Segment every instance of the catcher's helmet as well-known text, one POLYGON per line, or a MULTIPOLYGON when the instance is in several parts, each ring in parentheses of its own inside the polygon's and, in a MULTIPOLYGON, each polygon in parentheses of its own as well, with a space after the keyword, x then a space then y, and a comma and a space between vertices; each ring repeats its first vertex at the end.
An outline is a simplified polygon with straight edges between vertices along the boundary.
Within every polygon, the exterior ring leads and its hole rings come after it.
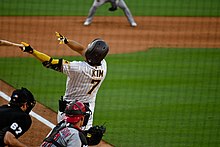
POLYGON ((25 112, 29 114, 29 113, 35 105, 36 104, 36 100, 35 100, 33 95, 32 94, 28 89, 21 87, 23 88, 14 90, 11 96, 11 99, 9 103, 12 106, 16 106, 20 107, 25 103, 27 103, 27 110, 25 112))
POLYGON ((74 124, 80 121, 84 115, 84 119, 83 126, 86 126, 88 122, 88 120, 91 114, 91 110, 88 107, 88 106, 79 101, 74 101, 76 102, 73 102, 68 105, 67 106, 65 110, 65 118, 66 122, 74 124))
POLYGON ((88 63, 93 66, 100 65, 102 60, 104 59, 107 54, 109 50, 109 47, 106 42, 99 38, 98 38, 94 40, 89 44, 88 45, 87 49, 85 53, 85 56, 88 63))

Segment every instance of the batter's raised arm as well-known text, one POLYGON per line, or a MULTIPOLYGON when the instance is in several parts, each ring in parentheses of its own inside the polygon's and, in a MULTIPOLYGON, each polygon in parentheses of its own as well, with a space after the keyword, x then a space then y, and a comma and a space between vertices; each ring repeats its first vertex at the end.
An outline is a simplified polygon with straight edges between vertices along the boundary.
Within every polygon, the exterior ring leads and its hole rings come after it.
POLYGON ((38 51, 35 49, 34 49, 28 44, 24 42, 20 42, 24 45, 24 47, 20 47, 23 51, 24 52, 28 52, 28 53, 33 55, 34 57, 42 62, 43 66, 44 66, 48 68, 55 69, 53 70, 60 71, 61 73, 62 69, 62 63, 65 62, 67 63, 70 62, 62 59, 54 59, 48 55, 39 51, 38 51))
POLYGON ((59 38, 57 39, 61 42, 58 43, 63 44, 65 44, 69 47, 74 51, 78 52, 81 56, 85 57, 85 52, 86 48, 81 44, 80 43, 73 40, 68 39, 59 33, 57 32, 55 32, 57 37, 59 38))

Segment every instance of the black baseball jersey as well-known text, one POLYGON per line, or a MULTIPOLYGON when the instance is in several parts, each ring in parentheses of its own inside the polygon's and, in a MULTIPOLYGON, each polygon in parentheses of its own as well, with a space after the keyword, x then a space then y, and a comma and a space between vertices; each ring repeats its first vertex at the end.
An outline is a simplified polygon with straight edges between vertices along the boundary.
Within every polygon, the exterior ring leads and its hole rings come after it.
POLYGON ((12 107, 8 105, 2 105, 4 106, 0 106, 0 147, 3 146, 4 146, 4 137, 6 132, 8 131, 12 133, 17 138, 23 135, 30 127, 32 123, 31 117, 26 113, 23 111, 18 107, 12 107))

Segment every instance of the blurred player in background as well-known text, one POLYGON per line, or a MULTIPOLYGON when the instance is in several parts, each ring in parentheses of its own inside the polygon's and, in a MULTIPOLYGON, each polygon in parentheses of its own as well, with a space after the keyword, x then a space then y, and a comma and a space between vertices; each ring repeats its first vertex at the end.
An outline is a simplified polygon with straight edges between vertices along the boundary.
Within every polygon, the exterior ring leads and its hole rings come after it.
POLYGON ((104 58, 108 53, 109 47, 104 40, 100 39, 95 39, 89 44, 87 48, 75 41, 67 39, 67 38, 56 32, 56 35, 61 44, 65 44, 73 50, 77 52, 84 57, 85 61, 72 61, 72 62, 62 59, 54 59, 51 57, 34 49, 28 44, 23 42, 24 47, 21 49, 25 52, 28 52, 42 62, 43 66, 63 73, 67 75, 66 85, 66 89, 65 93, 63 97, 59 102, 58 121, 59 122, 63 120, 64 114, 65 109, 67 104, 73 101, 78 100, 82 102, 89 107, 92 112, 92 114, 90 117, 85 129, 86 130, 92 127, 93 122, 93 118, 95 106, 96 96, 99 89, 106 76, 107 70, 107 64, 104 58))
POLYGON ((22 87, 23 88, 14 90, 11 96, 11 99, 8 105, 4 105, 0 106, 0 147, 6 146, 27 147, 16 138, 18 138, 24 134, 30 127, 32 123, 32 122, 31 118, 29 114, 33 107, 35 106, 36 102, 31 92, 27 89, 22 87))
POLYGON ((99 7, 104 4, 108 2, 111 3, 111 8, 110 6, 109 11, 113 11, 117 10, 118 7, 122 9, 127 18, 129 22, 132 27, 136 27, 137 25, 137 23, 135 22, 133 17, 129 9, 124 1, 125 0, 94 0, 94 1, 89 11, 89 13, 85 22, 84 23, 85 26, 87 26, 91 24, 96 11, 98 7, 99 7))

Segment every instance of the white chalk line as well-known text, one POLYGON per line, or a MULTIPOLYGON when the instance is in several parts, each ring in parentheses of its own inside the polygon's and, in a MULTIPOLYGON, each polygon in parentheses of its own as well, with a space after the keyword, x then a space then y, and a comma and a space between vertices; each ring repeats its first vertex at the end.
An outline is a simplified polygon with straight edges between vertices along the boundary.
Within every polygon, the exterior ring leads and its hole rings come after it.
MULTIPOLYGON (((31 110, 30 115, 38 120, 47 126, 51 128, 54 128, 55 126, 55 125, 41 116, 36 113, 32 111, 31 110)), ((0 91, 0 96, 5 99, 5 100, 10 101, 10 97, 4 93, 5 92, 0 91)))

